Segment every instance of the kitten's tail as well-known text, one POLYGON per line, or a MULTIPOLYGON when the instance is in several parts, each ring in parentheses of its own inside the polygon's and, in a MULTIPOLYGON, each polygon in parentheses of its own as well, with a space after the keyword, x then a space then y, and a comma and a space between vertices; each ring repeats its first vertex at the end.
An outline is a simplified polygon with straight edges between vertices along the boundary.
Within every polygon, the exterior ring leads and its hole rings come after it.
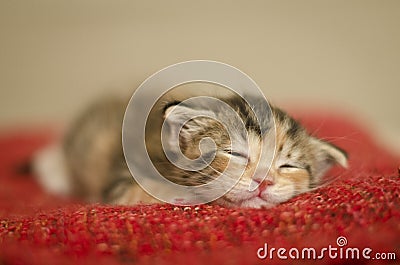
POLYGON ((66 165, 64 155, 62 148, 59 144, 54 144, 43 149, 38 152, 34 157, 33 162, 33 166, 34 174, 40 184, 47 192, 58 195, 65 196, 71 195, 72 189, 71 182, 66 165))

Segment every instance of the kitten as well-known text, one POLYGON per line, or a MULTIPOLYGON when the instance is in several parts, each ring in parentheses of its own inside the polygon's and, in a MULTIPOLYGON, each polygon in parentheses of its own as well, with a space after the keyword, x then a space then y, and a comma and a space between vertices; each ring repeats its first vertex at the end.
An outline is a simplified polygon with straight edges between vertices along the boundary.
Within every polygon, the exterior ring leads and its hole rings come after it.
MULTIPOLYGON (((161 150, 160 137, 153 138, 160 133, 154 127, 161 127, 162 121, 167 117, 166 121, 169 127, 175 126, 175 122, 187 117, 195 117, 202 105, 187 105, 174 101, 167 104, 150 125, 150 131, 154 132, 152 136, 146 137, 146 146, 157 170, 168 179, 181 185, 201 185, 217 178, 225 170, 228 162, 233 164, 229 172, 224 172, 235 181, 238 173, 234 168, 245 168, 237 184, 225 195, 213 202, 220 205, 258 208, 270 207, 286 201, 299 194, 315 189, 324 183, 324 175, 335 163, 347 168, 347 154, 340 148, 309 135, 300 124, 283 111, 276 107, 271 107, 271 111, 265 110, 261 101, 253 106, 254 111, 265 117, 258 126, 253 111, 241 97, 234 95, 222 99, 238 113, 245 125, 248 137, 249 150, 232 150, 229 135, 218 120, 224 120, 229 124, 233 119, 217 106, 207 109, 215 115, 216 119, 200 117, 189 120, 181 129, 179 136, 179 143, 183 154, 189 158, 194 159, 200 155, 199 142, 203 137, 210 137, 214 140, 216 147, 215 157, 209 166, 199 171, 185 171, 167 162, 165 155, 161 150), (260 167, 256 170, 258 160, 262 169, 269 166, 260 155, 274 146, 271 142, 274 122, 276 127, 276 150, 268 176, 260 175, 260 167), (248 190, 250 186, 258 188, 252 191, 248 190), (264 132, 259 128, 271 128, 264 132)), ((156 202, 158 201, 146 193, 136 184, 126 165, 121 144, 121 130, 126 104, 122 99, 107 99, 95 104, 78 119, 65 136, 62 148, 62 156, 66 171, 71 189, 67 192, 93 202, 100 202, 120 204, 133 204, 139 202, 156 202)), ((43 159, 38 159, 39 174, 44 176, 46 169, 41 166, 43 159)), ((237 132, 234 136, 237 141, 247 141, 243 135, 237 132)), ((41 178, 42 185, 50 187, 51 179, 41 178)), ((222 186, 231 184, 229 179, 224 183, 216 183, 222 186)))

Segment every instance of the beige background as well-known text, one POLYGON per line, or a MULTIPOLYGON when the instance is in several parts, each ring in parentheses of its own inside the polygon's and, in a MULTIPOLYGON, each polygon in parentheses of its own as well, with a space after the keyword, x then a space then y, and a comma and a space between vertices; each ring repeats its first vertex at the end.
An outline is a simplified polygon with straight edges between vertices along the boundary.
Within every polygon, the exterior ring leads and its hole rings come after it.
POLYGON ((19 0, 0 0, 0 127, 7 128, 20 124, 44 122, 64 123, 98 95, 114 91, 130 93, 149 75, 164 67, 177 62, 194 59, 208 59, 220 61, 233 65, 247 73, 261 86, 269 99, 288 105, 319 106, 346 114, 359 120, 376 135, 378 140, 394 150, 400 151, 400 126, 398 101, 400 97, 400 1, 319 1, 113 1, 95 0, 91 1, 19 0))

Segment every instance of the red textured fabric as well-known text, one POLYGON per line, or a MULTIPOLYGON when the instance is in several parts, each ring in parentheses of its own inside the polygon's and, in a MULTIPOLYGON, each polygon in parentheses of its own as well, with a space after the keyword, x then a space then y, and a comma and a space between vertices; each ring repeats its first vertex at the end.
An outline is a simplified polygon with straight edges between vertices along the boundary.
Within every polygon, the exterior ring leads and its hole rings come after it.
POLYGON ((75 203, 45 194, 24 168, 33 152, 51 140, 52 134, 46 131, 24 131, 3 133, 0 138, 0 264, 196 264, 282 264, 286 263, 305 264, 316 262, 330 264, 400 264, 400 186, 399 159, 381 148, 359 127, 341 118, 314 115, 314 117, 300 118, 305 126, 318 135, 332 141, 349 152, 351 167, 347 170, 336 168, 330 172, 330 176, 339 176, 338 180, 327 186, 295 198, 272 209, 233 209, 212 205, 204 205, 193 207, 177 207, 170 205, 139 205, 128 207, 75 203), (337 258, 331 259, 326 251, 323 259, 290 259, 288 252, 295 247, 302 251, 304 247, 314 248, 318 251, 329 246, 337 248, 337 258), (286 248, 287 261, 278 258, 277 251, 264 259, 257 257, 257 251, 266 244, 271 248, 286 248), (344 254, 340 257, 348 248, 359 248, 361 252, 366 246, 372 249, 369 260, 360 255, 360 259, 346 259, 344 254), (395 260, 374 260, 376 253, 395 253, 395 260), (348 243, 340 248, 336 243, 339 236, 345 237, 348 243))

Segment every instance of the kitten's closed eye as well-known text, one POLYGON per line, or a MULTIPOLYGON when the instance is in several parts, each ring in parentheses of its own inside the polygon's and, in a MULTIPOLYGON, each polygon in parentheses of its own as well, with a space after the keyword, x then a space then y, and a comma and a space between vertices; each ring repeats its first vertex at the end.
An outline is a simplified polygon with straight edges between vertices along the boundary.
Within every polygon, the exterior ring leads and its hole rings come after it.
POLYGON ((300 168, 300 167, 289 164, 283 164, 285 165, 281 165, 280 168, 300 168))
POLYGON ((225 149, 224 152, 232 156, 243 158, 248 159, 248 155, 243 153, 234 151, 230 149, 225 149))
POLYGON ((280 166, 279 167, 279 171, 282 173, 288 173, 304 171, 309 171, 305 168, 307 167, 291 164, 284 164, 280 166))

